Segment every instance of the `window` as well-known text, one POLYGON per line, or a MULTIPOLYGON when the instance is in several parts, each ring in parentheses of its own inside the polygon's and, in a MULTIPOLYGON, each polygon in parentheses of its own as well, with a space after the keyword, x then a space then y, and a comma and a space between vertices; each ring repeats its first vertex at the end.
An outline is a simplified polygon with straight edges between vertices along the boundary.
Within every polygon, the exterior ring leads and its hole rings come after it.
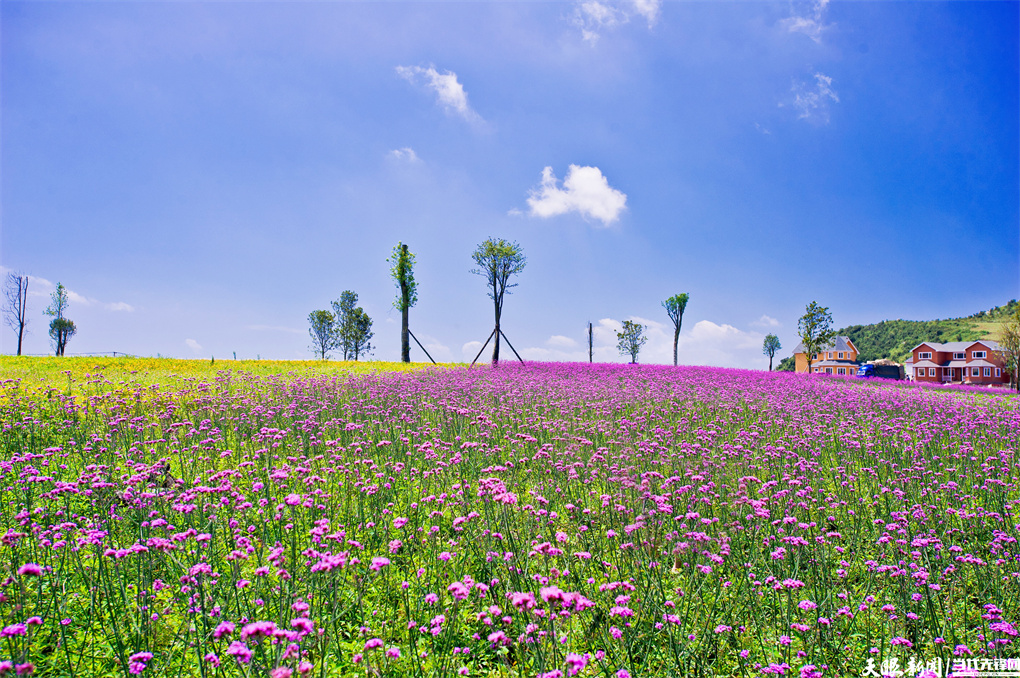
POLYGON ((971 371, 972 376, 976 377, 981 375, 980 374, 980 368, 976 367, 973 367, 971 371))
POLYGON ((814 354, 813 355, 813 360, 818 360, 818 354, 816 353, 814 354))
POLYGON ((833 356, 832 352, 828 352, 827 355, 827 359, 832 359, 833 356))
POLYGON ((954 360, 965 360, 967 355, 963 352, 954 352, 953 357, 954 360))
POLYGON ((984 359, 988 356, 987 355, 986 351, 973 351, 972 354, 972 358, 975 359, 984 359))
POLYGON ((844 352, 839 352, 838 355, 838 359, 844 359, 844 352))
POLYGON ((832 374, 833 372, 832 368, 831 367, 829 367, 825 369, 827 374, 832 374))
POLYGON ((931 359, 932 357, 932 353, 930 352, 921 352, 917 355, 919 360, 931 359))
POLYGON ((842 375, 846 374, 845 369, 846 368, 839 367, 837 371, 838 374, 842 375))
POLYGON ((995 368, 995 376, 997 377, 1001 377, 1001 368, 995 368))
POLYGON ((930 377, 935 377, 936 375, 936 368, 928 368, 928 373, 930 377))
POLYGON ((991 368, 989 367, 984 367, 983 370, 983 376, 986 377, 990 377, 991 375, 991 368))

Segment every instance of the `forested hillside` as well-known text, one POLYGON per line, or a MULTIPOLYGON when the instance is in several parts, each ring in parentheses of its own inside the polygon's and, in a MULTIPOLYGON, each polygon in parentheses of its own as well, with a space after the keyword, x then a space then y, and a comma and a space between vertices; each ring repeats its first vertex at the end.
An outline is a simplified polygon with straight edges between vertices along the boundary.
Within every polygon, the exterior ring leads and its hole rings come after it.
MULTIPOLYGON (((1016 310, 1017 300, 1011 300, 1006 304, 962 318, 924 321, 900 320, 889 320, 867 325, 854 325, 838 329, 836 334, 849 336, 860 351, 859 359, 863 362, 884 358, 902 362, 908 358, 913 347, 925 341, 942 343, 956 341, 972 341, 984 338, 996 339, 999 326, 1016 310)), ((793 356, 780 361, 779 370, 794 371, 793 356)))

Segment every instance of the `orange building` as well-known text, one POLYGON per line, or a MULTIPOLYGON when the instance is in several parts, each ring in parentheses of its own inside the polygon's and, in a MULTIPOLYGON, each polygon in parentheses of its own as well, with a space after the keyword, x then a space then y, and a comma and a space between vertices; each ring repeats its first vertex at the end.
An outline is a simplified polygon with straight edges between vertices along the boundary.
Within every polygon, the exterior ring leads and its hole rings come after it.
MULTIPOLYGON (((818 373, 845 375, 855 375, 859 366, 858 357, 859 351, 848 336, 838 336, 833 339, 832 344, 819 352, 812 355, 811 372, 818 373)), ((802 342, 794 349, 795 361, 795 371, 799 373, 806 373, 808 369, 808 357, 802 342)))

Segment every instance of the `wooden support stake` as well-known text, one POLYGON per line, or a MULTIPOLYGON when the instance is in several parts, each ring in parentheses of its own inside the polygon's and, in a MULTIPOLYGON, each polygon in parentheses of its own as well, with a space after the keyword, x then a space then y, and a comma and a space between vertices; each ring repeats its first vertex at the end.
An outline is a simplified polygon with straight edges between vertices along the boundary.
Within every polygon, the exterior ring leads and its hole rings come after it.
POLYGON ((408 332, 411 337, 415 342, 421 349, 434 365, 436 362, 424 347, 417 339, 409 329, 408 332))
POLYGON ((593 331, 592 324, 593 323, 589 322, 588 332, 589 354, 589 363, 593 363, 593 331))
POLYGON ((495 334, 496 330, 495 327, 478 353, 475 357, 470 366, 474 367, 474 365, 495 334))
POLYGON ((516 351, 506 336, 500 328, 500 334, 514 353, 515 355, 522 364, 524 364, 523 360, 516 351))

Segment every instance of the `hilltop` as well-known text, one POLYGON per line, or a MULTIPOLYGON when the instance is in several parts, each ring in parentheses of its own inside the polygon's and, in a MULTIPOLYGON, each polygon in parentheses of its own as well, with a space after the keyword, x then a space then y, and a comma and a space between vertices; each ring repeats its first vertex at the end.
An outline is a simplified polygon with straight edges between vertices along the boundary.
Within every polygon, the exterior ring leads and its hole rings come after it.
MULTIPOLYGON (((1015 311, 1018 303, 1015 299, 1003 305, 965 317, 924 321, 904 320, 888 320, 873 324, 848 326, 837 330, 837 334, 849 336, 860 351, 860 360, 864 362, 880 359, 888 359, 901 363, 908 358, 913 347, 925 341, 939 342, 970 341, 981 339, 997 339, 1000 328, 1015 311)), ((781 361, 778 370, 793 371, 794 361, 791 355, 781 361)))

